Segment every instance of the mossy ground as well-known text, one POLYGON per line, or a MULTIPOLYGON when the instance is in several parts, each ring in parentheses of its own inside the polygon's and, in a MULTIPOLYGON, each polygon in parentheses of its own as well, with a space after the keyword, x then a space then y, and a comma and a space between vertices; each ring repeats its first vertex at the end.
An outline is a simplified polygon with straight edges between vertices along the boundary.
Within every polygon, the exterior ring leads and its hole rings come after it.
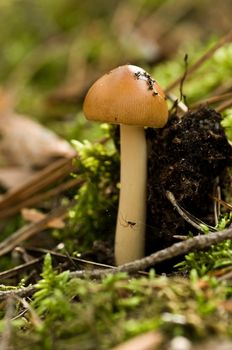
MULTIPOLYGON (((141 333, 151 330, 157 331, 163 334, 163 346, 171 339, 179 334, 188 337, 195 342, 199 342, 209 337, 228 337, 232 335, 231 323, 232 319, 230 300, 232 290, 230 284, 223 282, 219 282, 213 277, 198 278, 196 271, 191 271, 190 278, 155 276, 152 272, 147 276, 130 277, 125 274, 109 275, 100 282, 73 278, 69 279, 68 273, 56 274, 52 269, 50 259, 47 255, 41 281, 37 285, 37 290, 32 299, 31 307, 21 319, 13 321, 13 328, 12 341, 13 348, 33 349, 74 349, 93 350, 109 349, 118 343, 141 333)), ((16 314, 21 312, 21 304, 20 300, 16 302, 17 308, 16 314)), ((2 322, 3 336, 4 334, 4 322, 2 322)))

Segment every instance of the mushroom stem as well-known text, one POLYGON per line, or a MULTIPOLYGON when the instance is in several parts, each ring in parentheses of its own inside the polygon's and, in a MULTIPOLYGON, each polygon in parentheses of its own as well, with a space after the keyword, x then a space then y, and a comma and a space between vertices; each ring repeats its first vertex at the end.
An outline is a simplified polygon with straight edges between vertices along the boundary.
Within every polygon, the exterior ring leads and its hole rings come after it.
POLYGON ((146 220, 146 193, 147 171, 147 148, 144 128, 142 127, 124 125, 120 125, 121 159, 121 168, 120 172, 121 182, 116 232, 115 243, 115 256, 116 264, 119 265, 144 257, 145 228, 146 220))

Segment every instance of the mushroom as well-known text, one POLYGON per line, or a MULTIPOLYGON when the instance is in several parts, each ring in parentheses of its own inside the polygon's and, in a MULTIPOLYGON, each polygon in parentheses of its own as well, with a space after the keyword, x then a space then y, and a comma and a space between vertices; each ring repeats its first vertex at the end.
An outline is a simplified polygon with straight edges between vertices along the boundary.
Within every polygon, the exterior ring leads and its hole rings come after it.
POLYGON ((93 84, 88 91, 84 101, 83 110, 86 118, 90 120, 120 124, 120 146, 121 158, 120 181, 121 185, 120 189, 119 204, 115 240, 115 256, 116 264, 119 265, 144 257, 146 214, 146 193, 147 171, 147 147, 145 135, 144 126, 159 128, 166 124, 168 117, 168 109, 164 94, 162 90, 155 80, 142 68, 132 65, 125 65, 117 68, 104 75, 93 84))

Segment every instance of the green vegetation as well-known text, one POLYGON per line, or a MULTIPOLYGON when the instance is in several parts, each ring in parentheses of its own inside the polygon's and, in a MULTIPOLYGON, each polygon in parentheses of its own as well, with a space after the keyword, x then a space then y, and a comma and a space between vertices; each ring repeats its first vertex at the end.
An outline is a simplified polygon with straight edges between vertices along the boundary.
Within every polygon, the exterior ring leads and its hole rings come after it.
MULTIPOLYGON (((232 68, 232 64, 230 58, 232 54, 232 44, 229 44, 217 50, 197 71, 192 77, 183 83, 183 92, 186 97, 187 102, 190 107, 195 102, 205 99, 213 91, 227 82, 232 68)), ((188 67, 190 66, 214 44, 215 39, 207 45, 200 45, 190 46, 181 50, 180 51, 175 59, 164 63, 154 68, 154 75, 162 86, 166 86, 178 76, 181 76, 185 70, 188 72, 188 67), (187 54, 188 52, 187 67, 184 58, 187 50, 187 54)), ((180 97, 179 84, 176 90, 177 97, 180 97)))
POLYGON ((225 335, 232 335, 231 318, 227 308, 232 291, 231 287, 225 283, 217 282, 215 278, 207 276, 200 280, 195 269, 191 271, 189 280, 181 278, 156 277, 153 271, 146 277, 132 278, 123 273, 115 275, 109 275, 100 282, 74 278, 70 279, 68 271, 59 274, 52 269, 51 259, 48 254, 45 259, 42 278, 38 283, 31 305, 31 309, 23 320, 13 322, 14 328, 14 343, 26 349, 32 348, 39 349, 71 349, 76 346, 86 349, 108 349, 119 342, 149 330, 160 330, 169 337, 180 335, 190 336, 192 339, 199 340, 208 336, 225 335), (24 332, 16 332, 19 325, 24 328, 24 332))
POLYGON ((222 121, 222 125, 224 128, 226 132, 227 136, 229 140, 232 140, 232 109, 228 109, 225 113, 224 119, 222 121))
POLYGON ((119 155, 112 142, 108 133, 108 126, 103 126, 107 130, 105 144, 99 143, 93 144, 86 140, 82 143, 74 139, 73 144, 78 152, 78 157, 76 163, 78 170, 78 174, 73 176, 79 177, 84 182, 76 196, 77 203, 70 211, 70 224, 69 231, 73 232, 73 236, 78 236, 78 242, 77 246, 83 251, 91 247, 93 242, 98 239, 113 242, 115 227, 118 199, 118 192, 117 185, 119 181, 119 155))
MULTIPOLYGON (((190 253, 185 256, 185 260, 175 266, 184 271, 190 271, 194 269, 200 277, 204 276, 208 273, 212 272, 218 269, 221 269, 232 266, 232 240, 227 240, 219 244, 214 245, 205 251, 193 252, 190 253)), ((228 227, 231 223, 232 217, 232 211, 222 216, 217 226, 216 227, 219 231, 224 229, 228 227)), ((208 235, 208 232, 204 233, 208 235)))

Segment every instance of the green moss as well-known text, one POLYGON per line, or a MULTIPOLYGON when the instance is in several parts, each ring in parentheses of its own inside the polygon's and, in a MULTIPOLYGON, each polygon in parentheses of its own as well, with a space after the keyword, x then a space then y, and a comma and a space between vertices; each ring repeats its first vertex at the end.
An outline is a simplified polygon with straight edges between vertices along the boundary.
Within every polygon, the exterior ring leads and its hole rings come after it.
MULTIPOLYGON (((218 269, 229 267, 232 265, 232 240, 227 240, 223 242, 212 246, 205 251, 200 251, 192 252, 186 255, 184 260, 175 266, 179 268, 183 271, 191 271, 193 268, 200 275, 198 276, 203 276, 212 271, 218 269)), ((216 228, 219 230, 222 230, 226 228, 231 224, 232 218, 232 213, 224 214, 220 219, 218 224, 216 228)))
POLYGON ((52 270, 51 259, 47 255, 41 280, 37 284, 37 290, 34 295, 31 305, 35 313, 40 316, 41 322, 39 327, 29 320, 26 330, 22 331, 18 326, 14 324, 14 344, 22 344, 24 349, 29 349, 32 345, 36 348, 50 349, 55 347, 60 350, 73 349, 73 345, 84 350, 97 349, 107 349, 138 334, 151 330, 158 330, 168 337, 183 335, 189 337, 193 340, 198 340, 208 336, 217 335, 231 336, 231 327, 232 315, 226 307, 226 302, 231 297, 232 287, 225 282, 219 282, 214 278, 207 276, 200 280, 195 269, 191 271, 190 279, 160 277, 156 277, 152 270, 149 276, 134 278, 122 273, 115 275, 109 275, 101 281, 92 281, 87 279, 69 278, 68 272, 60 274, 52 270))
POLYGON ((227 109, 224 114, 224 118, 221 123, 222 125, 225 129, 225 131, 229 140, 231 141, 232 139, 232 109, 227 109))
MULTIPOLYGON (((119 164, 119 155, 114 146, 111 139, 104 144, 96 143, 73 141, 73 144, 78 152, 78 157, 75 161, 78 169, 78 174, 74 174, 75 177, 78 177, 84 181, 76 196, 77 205, 69 212, 70 220, 67 230, 69 236, 71 231, 73 236, 78 237, 78 243, 74 244, 82 251, 92 246, 93 242, 97 239, 105 240, 112 243, 113 235, 115 228, 118 198, 119 164)), ((105 137, 110 137, 107 133, 105 137)))

